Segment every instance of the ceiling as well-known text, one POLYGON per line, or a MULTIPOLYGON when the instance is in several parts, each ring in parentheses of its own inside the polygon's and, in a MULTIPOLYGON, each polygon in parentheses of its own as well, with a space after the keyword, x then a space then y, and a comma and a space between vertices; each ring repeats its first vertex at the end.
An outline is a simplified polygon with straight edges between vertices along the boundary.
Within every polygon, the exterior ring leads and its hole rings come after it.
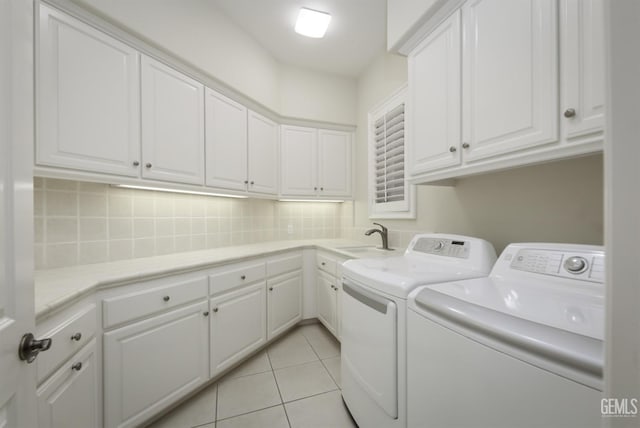
POLYGON ((277 59, 281 62, 314 70, 353 77, 357 77, 375 57, 386 49, 386 0, 212 0, 215 5, 237 25, 248 33, 277 59), (297 34, 293 30, 298 13, 301 7, 327 12, 333 16, 325 37, 321 39, 312 39, 297 34))

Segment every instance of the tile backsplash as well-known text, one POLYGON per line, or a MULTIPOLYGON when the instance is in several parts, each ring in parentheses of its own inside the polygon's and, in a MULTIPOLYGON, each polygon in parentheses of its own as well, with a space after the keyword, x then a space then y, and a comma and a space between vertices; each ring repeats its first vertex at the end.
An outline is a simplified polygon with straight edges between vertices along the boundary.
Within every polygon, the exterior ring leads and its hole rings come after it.
POLYGON ((320 238, 338 238, 349 224, 352 203, 279 202, 270 200, 225 198, 117 188, 102 184, 53 179, 34 178, 35 269, 43 269, 119 260, 273 240, 320 238))

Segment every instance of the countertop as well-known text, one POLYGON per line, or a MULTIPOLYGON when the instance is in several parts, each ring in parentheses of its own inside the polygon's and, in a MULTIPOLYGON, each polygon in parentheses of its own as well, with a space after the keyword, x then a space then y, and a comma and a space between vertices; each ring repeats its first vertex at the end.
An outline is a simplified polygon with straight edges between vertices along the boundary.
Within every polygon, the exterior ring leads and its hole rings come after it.
POLYGON ((357 258, 358 255, 340 248, 347 247, 367 246, 361 242, 339 239, 319 239, 309 240, 272 241, 245 245, 225 247, 207 250, 176 253, 167 255, 111 262, 35 271, 35 307, 36 319, 40 319, 68 304, 100 289, 144 280, 160 276, 208 268, 262 256, 266 256, 297 249, 313 248, 325 250, 346 258, 357 258))

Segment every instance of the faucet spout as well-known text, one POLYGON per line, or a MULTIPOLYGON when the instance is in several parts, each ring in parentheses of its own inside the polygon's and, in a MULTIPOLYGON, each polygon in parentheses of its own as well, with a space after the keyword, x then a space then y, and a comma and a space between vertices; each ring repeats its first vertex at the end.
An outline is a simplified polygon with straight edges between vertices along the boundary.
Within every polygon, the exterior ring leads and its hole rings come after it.
POLYGON ((381 237, 382 241, 382 246, 381 248, 385 250, 391 250, 388 245, 388 228, 387 228, 381 224, 377 223, 372 223, 380 227, 380 229, 374 228, 365 231, 365 236, 369 236, 375 233, 379 233, 381 237))

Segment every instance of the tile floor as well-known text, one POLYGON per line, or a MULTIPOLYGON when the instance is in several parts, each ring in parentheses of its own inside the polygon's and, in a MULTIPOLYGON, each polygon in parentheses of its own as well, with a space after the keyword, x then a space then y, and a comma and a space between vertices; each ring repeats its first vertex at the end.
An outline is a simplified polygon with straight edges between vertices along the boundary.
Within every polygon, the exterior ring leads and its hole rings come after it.
POLYGON ((147 428, 250 428, 254 427, 267 428, 356 427, 342 403, 340 388, 340 345, 321 324, 311 324, 297 328, 228 374, 217 382, 152 424, 147 428))

